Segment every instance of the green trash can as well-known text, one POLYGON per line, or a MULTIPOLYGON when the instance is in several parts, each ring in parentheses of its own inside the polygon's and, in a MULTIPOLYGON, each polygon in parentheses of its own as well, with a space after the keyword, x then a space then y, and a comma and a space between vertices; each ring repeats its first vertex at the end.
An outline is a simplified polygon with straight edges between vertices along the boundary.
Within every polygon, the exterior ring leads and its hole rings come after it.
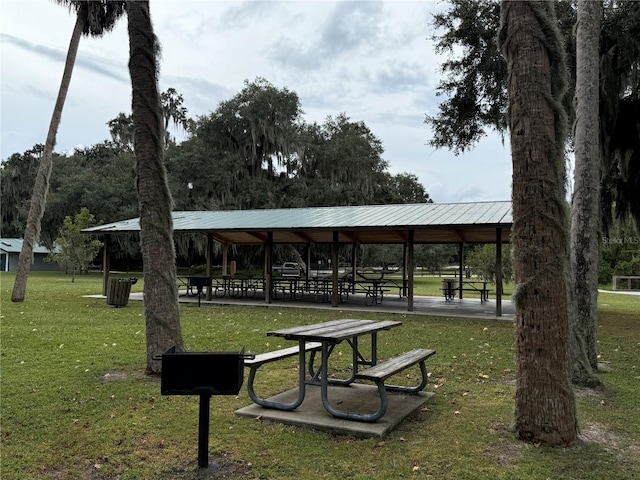
POLYGON ((107 297, 106 304, 116 307, 123 307, 128 305, 129 298, 131 291, 131 286, 137 282, 137 278, 129 278, 125 279, 121 278, 112 278, 114 279, 109 279, 107 291, 107 297))

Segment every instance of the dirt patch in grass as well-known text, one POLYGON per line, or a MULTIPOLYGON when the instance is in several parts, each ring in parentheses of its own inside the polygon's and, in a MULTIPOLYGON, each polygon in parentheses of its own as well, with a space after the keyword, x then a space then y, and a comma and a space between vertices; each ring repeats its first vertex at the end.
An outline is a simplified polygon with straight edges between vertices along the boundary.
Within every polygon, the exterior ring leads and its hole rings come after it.
POLYGON ((582 429, 580 433, 580 439, 586 444, 596 444, 607 452, 616 457, 621 468, 627 469, 633 472, 637 467, 631 459, 637 459, 640 454, 640 445, 625 437, 609 430, 603 425, 595 423, 588 423, 582 429))
POLYGON ((515 439, 511 428, 503 424, 498 424, 489 428, 489 432, 497 436, 497 440, 488 445, 483 451, 484 455, 491 459, 497 464, 501 466, 516 466, 519 460, 524 456, 523 449, 525 444, 515 439))
POLYGON ((251 465, 240 461, 235 461, 224 455, 215 456, 209 457, 209 466, 205 468, 198 468, 195 462, 185 466, 184 468, 174 468, 170 471, 161 474, 157 480, 209 480, 222 479, 245 480, 253 477, 248 474, 251 470, 251 465))
POLYGON ((106 372, 99 377, 105 382, 118 381, 126 380, 127 376, 124 372, 114 371, 116 370, 112 370, 106 372))
POLYGON ((575 395, 577 399, 588 399, 604 401, 607 393, 604 387, 600 387, 592 388, 580 388, 578 387, 574 388, 575 395))
POLYGON ((627 454, 631 451, 640 452, 640 445, 637 445, 631 442, 623 436, 609 430, 602 425, 595 423, 587 423, 582 429, 580 433, 581 440, 586 443, 594 443, 599 445, 604 449, 610 452, 615 453, 627 454))

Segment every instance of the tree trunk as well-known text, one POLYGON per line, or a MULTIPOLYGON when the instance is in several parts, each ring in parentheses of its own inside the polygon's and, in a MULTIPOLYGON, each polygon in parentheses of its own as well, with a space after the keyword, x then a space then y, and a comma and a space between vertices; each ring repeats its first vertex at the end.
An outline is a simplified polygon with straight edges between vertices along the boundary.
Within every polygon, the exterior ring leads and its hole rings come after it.
POLYGON ((62 112, 71 79, 80 40, 86 19, 86 7, 82 7, 78 12, 76 21, 68 49, 63 75, 46 139, 44 151, 37 172, 24 234, 22 247, 18 262, 11 298, 12 302, 24 302, 28 277, 30 267, 33 262, 33 248, 38 241, 41 228, 41 221, 44 214, 53 160, 53 151, 56 141, 56 136, 61 120, 62 112))
POLYGON ((137 166, 137 181, 144 277, 144 300, 147 352, 147 373, 157 373, 161 371, 161 362, 153 359, 154 355, 163 353, 174 345, 178 351, 184 350, 180 324, 172 217, 172 201, 168 187, 163 159, 164 136, 160 98, 158 90, 156 55, 159 49, 151 21, 148 1, 128 1, 127 6, 130 49, 129 67, 132 86, 132 112, 134 128, 134 144, 137 166))
POLYGON ((568 218, 565 200, 565 177, 564 150, 566 138, 566 117, 560 101, 566 85, 566 68, 555 16, 553 2, 503 0, 500 39, 509 68, 509 114, 513 170, 512 202, 513 206, 513 225, 512 229, 513 263, 516 286, 514 297, 516 308, 516 355, 517 377, 515 403, 515 429, 520 438, 531 442, 557 446, 571 446, 577 439, 576 405, 570 381, 570 328, 568 314, 567 274, 566 261, 568 257, 568 218))
POLYGON ((579 0, 578 5, 576 39, 577 66, 575 102, 576 116, 574 137, 575 141, 575 159, 574 188, 571 217, 571 322, 573 329, 572 344, 573 360, 572 383, 583 386, 598 386, 600 382, 593 372, 597 367, 597 312, 600 220, 600 190, 601 164, 599 132, 599 40, 603 7, 601 1, 579 0))

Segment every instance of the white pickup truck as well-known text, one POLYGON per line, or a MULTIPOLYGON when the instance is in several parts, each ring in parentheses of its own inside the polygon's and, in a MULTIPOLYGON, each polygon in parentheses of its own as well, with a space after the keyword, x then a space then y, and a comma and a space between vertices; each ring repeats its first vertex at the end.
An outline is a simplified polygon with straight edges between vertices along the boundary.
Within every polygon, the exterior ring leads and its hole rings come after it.
POLYGON ((277 263, 272 266, 272 272, 279 272, 283 276, 299 276, 302 272, 302 268, 298 263, 294 262, 286 262, 282 263, 277 263))

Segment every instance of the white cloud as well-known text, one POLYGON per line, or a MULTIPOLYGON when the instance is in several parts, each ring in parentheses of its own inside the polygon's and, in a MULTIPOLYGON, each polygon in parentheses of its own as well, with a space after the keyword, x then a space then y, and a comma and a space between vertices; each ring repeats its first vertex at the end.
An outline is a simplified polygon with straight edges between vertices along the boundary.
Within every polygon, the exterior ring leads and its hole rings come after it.
MULTIPOLYGON (((426 145, 431 134, 423 116, 437 110, 435 87, 439 80, 439 61, 429 41, 431 12, 444 8, 440 1, 288 1, 198 1, 154 0, 151 4, 152 21, 162 46, 160 89, 177 88, 191 116, 207 114, 242 88, 244 80, 263 77, 278 87, 287 87, 299 95, 307 121, 320 121, 343 112, 356 121, 364 121, 385 146, 384 156, 394 173, 409 172, 417 175, 435 201, 443 202, 509 199, 511 176, 509 152, 494 134, 480 143, 474 151, 457 157, 444 150, 435 151, 426 145)), ((1 159, 44 142, 62 73, 64 59, 75 19, 66 8, 45 0, 3 0, 0 5, 1 25, 2 118, 1 159)), ((70 151, 77 144, 90 145, 109 139, 106 123, 122 112, 130 112, 127 24, 124 17, 112 32, 99 39, 83 38, 58 134, 57 150, 70 151)))

